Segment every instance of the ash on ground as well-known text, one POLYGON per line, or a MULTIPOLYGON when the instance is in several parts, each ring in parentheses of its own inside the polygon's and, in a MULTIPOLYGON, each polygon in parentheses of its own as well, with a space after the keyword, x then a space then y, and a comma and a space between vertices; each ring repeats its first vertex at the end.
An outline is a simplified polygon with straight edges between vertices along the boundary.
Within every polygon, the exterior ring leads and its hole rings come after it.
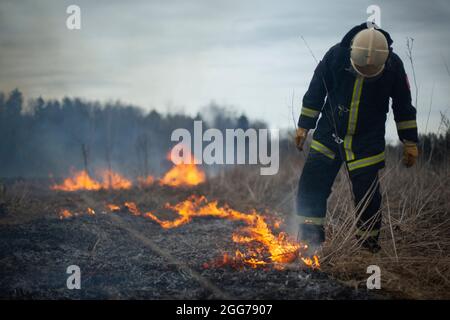
MULTIPOLYGON (((120 226, 108 215, 98 214, 94 216, 83 216, 60 220, 52 216, 44 216, 25 223, 0 225, 0 298, 5 299, 214 299, 218 296, 189 273, 157 253, 120 226), (78 265, 81 270, 81 290, 68 290, 66 283, 69 276, 66 272, 69 265, 78 265)), ((272 268, 260 269, 245 268, 237 269, 228 266, 205 268, 203 263, 212 261, 227 251, 232 252, 233 244, 231 236, 237 222, 208 218, 203 218, 175 229, 166 230, 149 220, 124 214, 117 214, 122 221, 199 275, 229 297, 237 299, 372 299, 381 297, 363 288, 350 288, 332 279, 322 272, 292 268, 277 270, 272 268)))

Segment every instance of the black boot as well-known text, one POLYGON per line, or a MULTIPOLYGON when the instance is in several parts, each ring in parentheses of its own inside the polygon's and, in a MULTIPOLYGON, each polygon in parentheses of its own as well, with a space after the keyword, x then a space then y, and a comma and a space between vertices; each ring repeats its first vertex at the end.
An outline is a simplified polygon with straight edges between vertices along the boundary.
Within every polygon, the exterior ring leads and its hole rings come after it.
POLYGON ((318 248, 322 245, 325 240, 325 232, 324 227, 323 225, 307 224, 300 224, 299 227, 299 241, 305 242, 308 246, 310 249, 314 250, 318 248))
MULTIPOLYGON (((376 237, 370 236, 363 240, 361 244, 362 248, 363 248, 372 253, 376 253, 380 251, 381 250, 381 246, 378 243, 378 237, 376 237)), ((361 238, 357 236, 358 241, 362 240, 361 239, 361 238)))

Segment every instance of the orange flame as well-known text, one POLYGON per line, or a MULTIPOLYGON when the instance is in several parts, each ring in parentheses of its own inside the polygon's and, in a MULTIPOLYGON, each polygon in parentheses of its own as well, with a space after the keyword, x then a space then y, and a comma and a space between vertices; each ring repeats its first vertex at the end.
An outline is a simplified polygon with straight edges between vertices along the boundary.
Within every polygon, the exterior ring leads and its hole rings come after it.
POLYGON ((301 260, 305 263, 305 265, 314 269, 320 269, 320 265, 319 261, 318 256, 314 255, 313 256, 312 258, 306 257, 303 258, 302 256, 301 260))
POLYGON ((60 219, 64 219, 72 217, 73 215, 68 209, 64 209, 59 212, 59 217, 60 219))
POLYGON ((111 212, 118 211, 120 210, 120 206, 119 206, 112 204, 107 204, 107 207, 111 212))
MULTIPOLYGON (((290 238, 285 232, 279 232, 276 236, 267 222, 268 219, 254 210, 249 213, 244 213, 231 208, 226 204, 220 207, 217 201, 209 201, 203 196, 196 196, 194 195, 185 200, 174 205, 166 204, 165 208, 175 211, 180 216, 172 220, 162 220, 151 212, 141 212, 135 202, 125 202, 124 206, 132 215, 146 217, 159 224, 162 228, 166 229, 175 228, 191 222, 193 218, 202 217, 213 217, 242 222, 246 225, 232 234, 232 240, 246 250, 242 251, 239 249, 235 251, 234 256, 226 253, 222 257, 211 265, 217 266, 229 265, 237 267, 245 265, 255 268, 263 266, 272 266, 277 269, 283 269, 285 264, 290 263, 297 259, 300 253, 307 250, 307 245, 299 243, 290 238)), ((301 261, 308 267, 315 269, 321 268, 317 255, 312 257, 301 257, 301 261)), ((120 211, 121 207, 114 204, 107 204, 106 207, 111 212, 120 211)), ((60 211, 60 219, 74 216, 67 210, 60 211)), ((275 229, 280 227, 281 219, 275 219, 272 227, 275 229)), ((94 209, 88 208, 88 214, 95 214, 94 209)), ((203 265, 206 269, 211 264, 206 263, 203 265)))
POLYGON ((132 214, 138 216, 140 215, 140 211, 139 210, 134 202, 125 202, 124 205, 132 214))
POLYGON ((102 185, 104 189, 116 189, 114 190, 123 189, 130 189, 132 186, 132 182, 119 174, 111 170, 102 170, 101 172, 101 176, 103 181, 102 185))
MULTIPOLYGON (((217 201, 210 202, 203 196, 191 196, 190 198, 175 205, 166 204, 166 208, 170 209, 178 213, 179 217, 173 220, 161 220, 156 215, 151 212, 147 212, 142 215, 158 223, 165 229, 175 228, 190 222, 196 217, 204 217, 208 216, 243 222, 247 225, 232 235, 232 240, 236 243, 244 245, 246 252, 236 251, 233 260, 227 253, 223 259, 223 263, 229 264, 230 259, 234 261, 233 264, 243 264, 248 265, 254 268, 270 264, 275 264, 278 268, 282 268, 281 264, 289 263, 295 260, 298 256, 300 250, 306 250, 306 246, 299 244, 288 237, 286 233, 281 232, 277 235, 274 234, 262 215, 253 210, 249 215, 245 213, 232 209, 227 205, 219 206, 217 201)), ((137 208, 136 203, 126 203, 125 205, 133 215, 141 215, 141 213, 137 208)))
POLYGON ((74 172, 73 176, 65 179, 62 184, 58 185, 56 184, 51 187, 52 190, 70 191, 83 190, 98 190, 101 188, 101 184, 90 177, 84 169, 83 171, 74 172))
MULTIPOLYGON (((72 177, 67 178, 60 184, 55 184, 49 188, 53 190, 68 191, 88 190, 95 191, 102 189, 130 189, 133 185, 131 181, 118 173, 111 170, 101 170, 99 174, 101 181, 95 180, 84 170, 73 172, 72 177)), ((195 186, 205 182, 206 178, 205 172, 198 167, 194 162, 194 157, 191 155, 187 155, 191 162, 176 165, 166 172, 159 181, 159 185, 165 185, 173 187, 188 186, 195 186)), ((138 176, 137 181, 138 185, 142 187, 146 187, 155 183, 155 178, 150 175, 146 177, 138 176)), ((169 154, 169 161, 170 159, 170 152, 169 154)))
MULTIPOLYGON (((195 159, 193 155, 189 154, 185 157, 190 161, 186 163, 177 164, 168 171, 164 175, 159 181, 161 185, 166 185, 174 187, 185 186, 195 186, 205 182, 206 180, 206 176, 204 172, 195 164, 195 159)), ((173 162, 171 156, 170 152, 167 157, 173 162)))
POLYGON ((53 190, 67 191, 88 190, 113 189, 128 189, 132 187, 132 182, 119 174, 111 170, 102 170, 100 174, 102 178, 102 182, 97 181, 89 176, 89 174, 85 170, 74 172, 73 177, 66 178, 60 185, 56 184, 50 187, 53 190))

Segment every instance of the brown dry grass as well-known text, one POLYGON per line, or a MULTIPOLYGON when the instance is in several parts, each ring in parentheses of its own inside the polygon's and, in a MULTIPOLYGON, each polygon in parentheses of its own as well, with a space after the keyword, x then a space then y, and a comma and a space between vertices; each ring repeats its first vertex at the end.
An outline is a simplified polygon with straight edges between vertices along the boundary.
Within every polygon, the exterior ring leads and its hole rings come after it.
MULTIPOLYGON (((322 270, 351 286, 365 288, 367 277, 366 268, 370 265, 378 265, 381 269, 382 290, 390 296, 395 298, 434 299, 450 298, 450 202, 450 167, 448 163, 433 167, 424 160, 410 170, 403 167, 398 156, 390 153, 387 167, 380 173, 383 196, 383 225, 380 239, 382 250, 376 254, 371 254, 361 249, 359 244, 355 239, 355 210, 351 199, 349 187, 342 170, 338 176, 328 203, 327 224, 327 239, 322 252, 322 270)), ((279 174, 272 176, 260 176, 257 167, 250 171, 248 166, 237 168, 213 179, 210 183, 212 196, 224 199, 241 209, 254 207, 260 209, 264 208, 286 217, 286 229, 295 235, 296 225, 292 217, 295 211, 294 202, 298 180, 304 161, 305 154, 291 153, 282 160, 279 174)))

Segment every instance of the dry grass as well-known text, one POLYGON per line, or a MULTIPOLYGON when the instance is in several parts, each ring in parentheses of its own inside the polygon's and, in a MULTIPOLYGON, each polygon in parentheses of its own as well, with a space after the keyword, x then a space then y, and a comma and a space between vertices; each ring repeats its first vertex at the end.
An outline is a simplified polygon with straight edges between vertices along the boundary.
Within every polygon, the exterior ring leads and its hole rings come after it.
MULTIPOLYGON (((365 288, 368 275, 366 271, 367 266, 374 264, 381 268, 382 276, 382 290, 394 298, 433 299, 450 298, 450 220, 449 216, 450 182, 450 171, 447 163, 433 168, 425 160, 409 170, 401 165, 398 156, 391 153, 387 162, 389 166, 380 173, 383 198, 383 225, 380 238, 382 249, 378 254, 371 254, 361 249, 354 236, 356 219, 348 184, 342 172, 338 175, 328 204, 327 225, 327 239, 322 252, 322 270, 352 286, 365 288)), ((286 229, 295 234, 296 225, 292 218, 298 180, 304 161, 305 154, 291 153, 282 160, 279 174, 272 176, 260 176, 258 170, 248 170, 248 166, 235 169, 225 175, 220 175, 211 181, 211 194, 215 197, 221 198, 242 209, 253 207, 260 209, 266 208, 271 211, 286 216, 286 229)))
MULTIPOLYGON (((329 241, 324 248, 324 269, 339 278, 349 281, 356 281, 351 275, 361 273, 361 266, 372 264, 380 266, 382 273, 382 284, 385 289, 400 297, 421 299, 428 298, 448 298, 450 285, 449 281, 450 267, 450 220, 449 216, 450 178, 448 168, 432 169, 425 164, 411 169, 404 168, 392 158, 389 165, 381 174, 383 199, 383 226, 381 236, 382 251, 375 256, 362 252, 352 233, 354 221, 354 210, 350 205, 349 193, 342 180, 337 184, 329 203, 330 212, 328 222, 329 241)), ((360 281, 365 281, 367 275, 363 275, 360 281)))

